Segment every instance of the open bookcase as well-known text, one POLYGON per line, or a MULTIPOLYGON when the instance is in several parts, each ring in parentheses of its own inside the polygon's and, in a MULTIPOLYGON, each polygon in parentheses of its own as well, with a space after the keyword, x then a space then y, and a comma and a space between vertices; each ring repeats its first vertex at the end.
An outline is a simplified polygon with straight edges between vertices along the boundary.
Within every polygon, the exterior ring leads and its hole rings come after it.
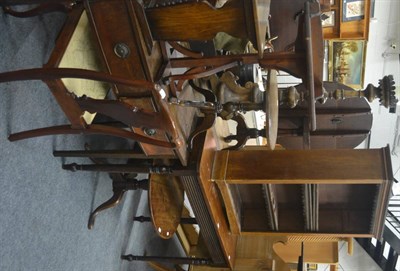
POLYGON ((370 19, 371 1, 369 0, 334 0, 330 8, 330 11, 326 13, 330 18, 327 19, 324 27, 323 28, 323 33, 324 39, 359 39, 368 40, 369 24, 370 19), (349 6, 359 4, 357 3, 361 3, 361 10, 354 12, 355 13, 346 12, 346 10, 351 10, 349 6), (356 16, 358 11, 360 15, 356 16))
MULTIPOLYGON (((372 210, 376 210, 376 206, 379 195, 380 186, 367 184, 351 184, 347 185, 337 184, 312 184, 296 185, 270 184, 264 186, 271 186, 275 200, 266 199, 265 202, 261 195, 256 200, 255 195, 261 194, 255 191, 251 192, 252 200, 246 198, 248 186, 241 186, 239 190, 242 197, 242 231, 250 232, 254 231, 305 232, 370 234, 373 231, 375 214, 372 210), (264 222, 260 223, 260 217, 266 218, 264 222), (259 207, 269 206, 265 208, 259 207), (273 210, 272 214, 269 210, 273 210)), ((263 185, 252 185, 254 190, 262 190, 263 185)))
POLYGON ((222 198, 226 206, 235 206, 236 217, 228 217, 229 223, 238 223, 242 234, 275 234, 296 234, 300 233, 362 237, 380 237, 382 233, 390 191, 393 179, 390 158, 389 147, 380 149, 362 150, 290 150, 270 151, 260 150, 222 151, 218 153, 213 178, 219 186, 227 185, 232 192, 230 197, 222 198), (234 205, 226 201, 235 201, 234 205))

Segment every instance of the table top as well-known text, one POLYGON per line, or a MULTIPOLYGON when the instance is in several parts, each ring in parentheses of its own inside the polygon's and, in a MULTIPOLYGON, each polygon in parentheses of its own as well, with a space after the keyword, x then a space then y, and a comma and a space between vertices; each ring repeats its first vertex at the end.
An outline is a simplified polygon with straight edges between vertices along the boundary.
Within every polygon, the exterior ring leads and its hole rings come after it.
POLYGON ((277 79, 277 70, 268 70, 267 88, 264 95, 264 102, 265 108, 264 110, 266 114, 266 123, 265 125, 267 145, 268 149, 274 150, 276 144, 278 132, 278 124, 279 102, 279 97, 277 79))
POLYGON ((180 184, 179 178, 175 176, 156 174, 151 174, 149 180, 149 206, 152 222, 158 235, 164 239, 168 239, 172 237, 176 231, 180 222, 181 217, 184 204, 184 191, 180 184))

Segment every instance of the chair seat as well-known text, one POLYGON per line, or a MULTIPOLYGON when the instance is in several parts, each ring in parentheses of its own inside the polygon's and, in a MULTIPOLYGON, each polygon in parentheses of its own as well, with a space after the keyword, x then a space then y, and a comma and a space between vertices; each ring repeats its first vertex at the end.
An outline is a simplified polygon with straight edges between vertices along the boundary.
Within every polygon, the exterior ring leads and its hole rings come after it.
MULTIPOLYGON (((84 69, 96 71, 102 71, 102 63, 98 53, 93 35, 90 27, 88 18, 85 12, 83 12, 80 18, 77 26, 72 36, 71 41, 68 45, 64 54, 61 59, 59 66, 61 68, 74 68, 78 67, 84 69)), ((66 88, 77 96, 80 97, 84 95, 96 99, 104 99, 106 96, 110 88, 109 84, 98 81, 83 79, 75 79, 67 78, 62 80, 66 88)), ((87 124, 90 124, 93 120, 96 114, 85 112, 83 117, 87 124)))

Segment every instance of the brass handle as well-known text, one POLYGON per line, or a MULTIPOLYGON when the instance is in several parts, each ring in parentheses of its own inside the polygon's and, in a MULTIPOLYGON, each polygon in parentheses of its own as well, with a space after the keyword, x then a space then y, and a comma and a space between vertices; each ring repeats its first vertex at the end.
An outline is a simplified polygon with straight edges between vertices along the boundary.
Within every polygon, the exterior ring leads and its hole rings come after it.
POLYGON ((343 119, 338 117, 331 119, 331 123, 335 125, 335 124, 339 124, 343 122, 343 119))
POLYGON ((124 43, 117 43, 114 47, 114 53, 120 58, 124 59, 128 57, 130 55, 131 51, 128 45, 124 43))

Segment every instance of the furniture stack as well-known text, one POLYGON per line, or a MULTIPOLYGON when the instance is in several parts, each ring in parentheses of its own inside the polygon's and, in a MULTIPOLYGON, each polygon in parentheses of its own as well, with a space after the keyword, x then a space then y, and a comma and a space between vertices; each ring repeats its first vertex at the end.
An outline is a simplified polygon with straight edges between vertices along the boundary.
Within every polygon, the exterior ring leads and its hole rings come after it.
MULTIPOLYGON (((80 152, 63 152, 63 156, 88 156, 95 164, 64 164, 63 169, 76 170, 105 171, 113 178, 114 196, 93 213, 89 221, 90 229, 98 212, 118 204, 125 191, 141 188, 149 189, 151 220, 161 238, 170 238, 177 229, 183 204, 182 187, 187 194, 200 230, 202 252, 186 258, 167 258, 148 255, 122 255, 124 260, 162 260, 238 270, 236 263, 242 262, 237 249, 242 236, 307 236, 312 238, 381 237, 388 198, 393 179, 388 148, 377 150, 273 150, 277 135, 278 95, 268 95, 274 91, 271 77, 262 103, 252 104, 243 101, 229 104, 233 116, 247 108, 267 111, 268 149, 221 150, 223 144, 219 129, 214 124, 222 108, 212 90, 197 86, 197 80, 235 67, 241 63, 257 64, 268 70, 284 70, 302 79, 304 89, 303 96, 306 107, 301 109, 302 128, 307 139, 317 127, 316 100, 324 95, 322 77, 323 45, 319 3, 300 0, 279 6, 284 14, 274 27, 281 32, 290 28, 294 34, 281 39, 275 52, 264 51, 265 39, 269 39, 269 15, 278 2, 267 0, 230 0, 218 10, 206 1, 166 2, 126 0, 87 0, 78 3, 66 1, 39 1, 40 7, 27 12, 16 12, 10 6, 5 9, 14 16, 30 16, 54 10, 66 10, 68 17, 54 52, 44 68, 18 71, 0 74, 0 82, 20 80, 42 80, 47 83, 58 103, 70 121, 69 125, 44 128, 13 134, 8 138, 13 141, 38 136, 60 134, 102 134, 125 138, 138 142, 141 149, 122 152, 94 152, 86 149, 80 152), (248 54, 204 56, 185 47, 179 42, 209 40, 222 31, 252 42, 257 52, 248 54), (94 38, 93 53, 99 57, 99 71, 92 70, 92 66, 66 67, 59 64, 85 18, 94 38), (82 92, 71 94, 71 88, 81 88, 66 82, 63 78, 89 79, 108 83, 110 94, 90 95, 82 92), (105 115, 110 121, 97 123, 84 117, 84 111, 105 115), (125 164, 116 164, 95 160, 99 158, 125 157, 135 161, 125 164), (149 181, 139 182, 131 178, 130 173, 150 173, 149 181), (176 58, 177 51, 186 56, 176 58), (184 106, 176 106, 171 100, 184 106)), ((21 4, 25 1, 5 2, 4 6, 21 4)), ((245 264, 239 270, 249 270, 250 266, 245 264)), ((97 85, 91 85, 96 91, 101 88, 97 85)))

